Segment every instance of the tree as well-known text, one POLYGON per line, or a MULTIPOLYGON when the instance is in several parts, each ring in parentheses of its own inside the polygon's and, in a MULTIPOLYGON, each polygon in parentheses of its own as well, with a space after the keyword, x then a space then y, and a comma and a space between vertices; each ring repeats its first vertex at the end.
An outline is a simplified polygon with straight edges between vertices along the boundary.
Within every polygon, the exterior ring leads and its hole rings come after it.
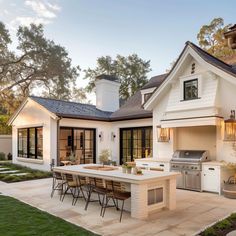
POLYGON ((17 51, 11 51, 10 49, 11 40, 10 35, 4 24, 0 22, 0 102, 2 107, 7 109, 9 113, 13 112, 23 99, 34 92, 40 93, 47 97, 69 100, 75 87, 75 82, 80 70, 79 67, 73 67, 71 61, 65 48, 48 39, 44 35, 43 26, 32 24, 28 27, 21 26, 18 28, 17 35, 18 42, 17 51))
POLYGON ((226 25, 224 25, 224 20, 221 18, 216 18, 211 21, 209 25, 203 25, 200 30, 197 36, 198 41, 200 46, 201 47, 209 53, 216 57, 223 59, 224 57, 236 54, 236 51, 234 51, 230 48, 229 47, 225 38, 224 37, 224 33, 228 30, 231 25, 230 24, 226 25))
POLYGON ((145 61, 139 58, 137 54, 133 54, 126 57, 119 55, 118 54, 114 60, 109 56, 102 56, 97 59, 97 65, 95 69, 87 68, 89 69, 85 70, 84 69, 85 75, 84 79, 89 79, 88 85, 86 88, 88 92, 92 92, 96 84, 94 84, 96 76, 103 74, 111 75, 116 77, 120 79, 121 84, 120 91, 120 97, 126 100, 131 96, 147 82, 147 73, 151 71, 150 66, 150 61, 145 61))

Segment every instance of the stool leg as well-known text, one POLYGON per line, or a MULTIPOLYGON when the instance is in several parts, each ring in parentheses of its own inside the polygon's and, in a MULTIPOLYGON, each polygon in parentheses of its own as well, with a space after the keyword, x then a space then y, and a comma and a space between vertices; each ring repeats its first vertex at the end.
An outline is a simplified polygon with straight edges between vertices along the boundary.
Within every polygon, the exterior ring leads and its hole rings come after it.
POLYGON ((120 217, 120 223, 122 218, 123 213, 124 201, 123 199, 122 205, 120 217))

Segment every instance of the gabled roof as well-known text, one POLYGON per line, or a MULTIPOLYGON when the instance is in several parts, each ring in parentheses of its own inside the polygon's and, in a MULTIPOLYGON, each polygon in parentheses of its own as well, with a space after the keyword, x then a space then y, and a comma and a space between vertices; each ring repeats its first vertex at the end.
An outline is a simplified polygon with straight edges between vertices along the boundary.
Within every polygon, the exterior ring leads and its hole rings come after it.
POLYGON ((55 114, 60 117, 75 118, 85 119, 96 120, 109 120, 109 118, 111 114, 111 112, 102 111, 96 108, 96 106, 88 104, 79 103, 60 100, 47 98, 38 97, 34 96, 30 96, 31 99, 38 103, 49 111, 55 114))
POLYGON ((191 48, 202 60, 217 68, 226 73, 232 76, 231 79, 233 76, 233 81, 236 82, 234 79, 236 76, 236 71, 235 67, 224 62, 208 53, 193 43, 188 41, 187 41, 184 48, 178 58, 174 65, 166 77, 164 83, 163 83, 158 87, 155 90, 152 94, 152 95, 147 101, 144 105, 144 109, 149 109, 151 104, 153 103, 155 97, 162 91, 163 91, 171 78, 173 73, 178 65, 187 49, 187 48, 191 48))
MULTIPOLYGON (((145 118, 152 117, 152 112, 145 110, 144 109, 142 105, 142 95, 140 90, 130 97, 120 109, 111 114, 111 120, 118 120, 127 119, 134 118, 132 119, 139 118, 145 118)), ((141 90, 146 89, 159 87, 165 79, 167 75, 168 74, 163 74, 161 75, 155 76, 150 79, 148 83, 141 88, 141 90)))
POLYGON ((187 41, 189 42, 186 42, 186 45, 190 46, 194 51, 198 53, 198 55, 202 58, 207 62, 232 75, 236 77, 236 71, 233 66, 228 64, 217 58, 208 53, 196 45, 191 42, 187 41))

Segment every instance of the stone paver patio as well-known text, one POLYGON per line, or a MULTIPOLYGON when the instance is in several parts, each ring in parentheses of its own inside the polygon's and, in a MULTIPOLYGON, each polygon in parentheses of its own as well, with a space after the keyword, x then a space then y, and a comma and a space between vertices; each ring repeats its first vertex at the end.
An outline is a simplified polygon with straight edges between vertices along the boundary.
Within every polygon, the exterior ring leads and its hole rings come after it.
POLYGON ((236 200, 228 199, 218 195, 209 193, 201 193, 181 190, 177 190, 177 209, 172 211, 163 210, 151 215, 147 220, 140 220, 132 219, 129 213, 125 211, 121 224, 119 221, 119 213, 113 208, 107 209, 104 219, 100 217, 100 206, 96 203, 90 203, 88 210, 84 212, 84 201, 80 199, 75 206, 71 206, 71 197, 66 195, 64 202, 59 202, 59 196, 56 192, 52 200, 50 197, 52 179, 42 179, 8 184, 0 181, 0 190, 3 194, 12 196, 22 201, 80 226, 102 235, 116 235, 129 236, 127 235, 143 236, 150 235, 167 236, 194 235, 202 229, 220 219, 225 217, 231 213, 236 211, 236 200))

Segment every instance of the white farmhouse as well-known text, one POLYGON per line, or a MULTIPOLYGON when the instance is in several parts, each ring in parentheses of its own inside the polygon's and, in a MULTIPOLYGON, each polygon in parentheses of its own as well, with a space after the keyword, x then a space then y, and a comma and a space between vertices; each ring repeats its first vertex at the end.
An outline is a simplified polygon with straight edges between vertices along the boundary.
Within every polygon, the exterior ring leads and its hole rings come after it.
POLYGON ((99 162, 98 156, 102 149, 110 149, 112 154, 112 160, 120 164, 124 161, 132 161, 133 159, 149 157, 158 162, 168 170, 168 163, 174 151, 180 149, 207 150, 211 160, 220 161, 236 162, 236 154, 233 147, 235 136, 235 126, 226 126, 225 120, 229 118, 231 110, 236 110, 236 68, 223 62, 207 53, 191 42, 187 42, 175 65, 169 73, 151 78, 149 82, 123 105, 119 109, 119 81, 114 77, 103 75, 96 78, 96 105, 91 105, 44 98, 32 96, 26 99, 11 118, 10 123, 13 128, 13 162, 42 170, 50 170, 51 164, 60 165, 67 161, 72 152, 75 154, 78 163, 95 163, 99 162))

